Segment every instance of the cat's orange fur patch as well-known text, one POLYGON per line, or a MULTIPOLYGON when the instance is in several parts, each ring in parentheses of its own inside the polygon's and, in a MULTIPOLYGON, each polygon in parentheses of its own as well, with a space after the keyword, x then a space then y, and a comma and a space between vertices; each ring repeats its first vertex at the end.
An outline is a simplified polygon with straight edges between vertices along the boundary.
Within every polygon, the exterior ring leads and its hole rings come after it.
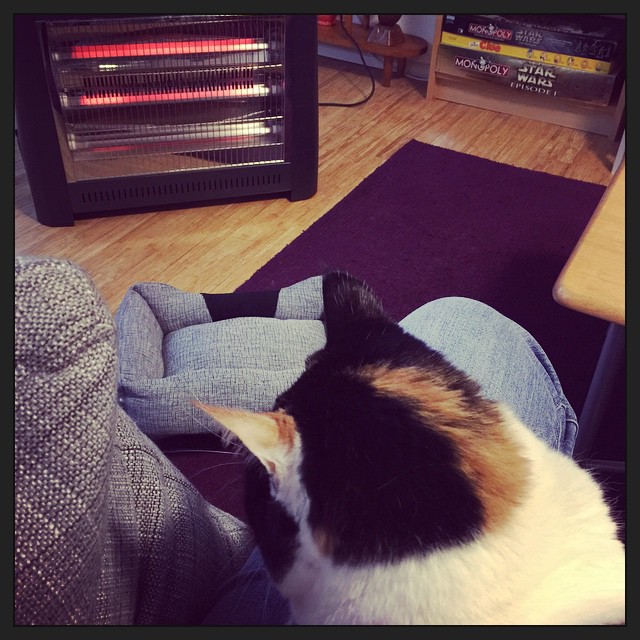
POLYGON ((277 428, 277 437, 279 442, 286 447, 288 452, 293 448, 295 433, 297 429, 294 418, 283 411, 274 411, 266 414, 275 421, 277 428))
POLYGON ((334 548, 334 542, 327 530, 322 527, 315 527, 312 532, 312 536, 315 543, 321 554, 325 556, 331 556, 334 548))
POLYGON ((447 435, 455 445, 458 452, 460 469, 469 478, 484 509, 486 530, 495 528, 505 521, 515 506, 519 504, 527 490, 528 462, 521 454, 519 446, 508 432, 501 413, 495 403, 480 397, 473 409, 465 405, 463 392, 448 385, 442 380, 416 367, 398 368, 379 366, 368 366, 359 371, 359 375, 365 379, 380 393, 409 401, 431 427, 447 435))

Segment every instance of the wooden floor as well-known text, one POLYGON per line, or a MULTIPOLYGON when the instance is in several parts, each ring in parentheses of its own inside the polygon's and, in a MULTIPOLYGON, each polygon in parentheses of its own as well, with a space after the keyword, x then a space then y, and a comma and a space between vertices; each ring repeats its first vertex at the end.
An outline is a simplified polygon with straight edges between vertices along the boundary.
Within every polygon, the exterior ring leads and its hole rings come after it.
MULTIPOLYGON (((411 139, 522 167, 608 186, 618 143, 603 136, 442 101, 426 102, 426 82, 407 78, 393 78, 389 88, 381 86, 382 70, 372 69, 377 82, 374 96, 367 103, 353 108, 320 106, 319 184, 317 194, 310 199, 293 203, 284 198, 170 211, 79 220, 71 227, 48 227, 37 222, 21 157, 16 149, 15 178, 15 253, 68 258, 83 266, 93 278, 110 308, 115 311, 128 287, 138 281, 160 281, 189 292, 232 292, 288 243, 330 209, 398 149, 411 139)), ((319 62, 319 102, 354 103, 368 94, 371 84, 365 69, 358 65, 320 57, 319 62)))

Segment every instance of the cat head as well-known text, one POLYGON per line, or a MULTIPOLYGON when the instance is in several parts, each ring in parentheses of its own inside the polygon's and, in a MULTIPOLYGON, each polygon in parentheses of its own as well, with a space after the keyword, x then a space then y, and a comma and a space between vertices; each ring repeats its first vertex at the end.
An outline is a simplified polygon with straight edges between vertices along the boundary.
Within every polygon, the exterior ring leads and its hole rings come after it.
POLYGON ((327 342, 324 348, 308 357, 306 369, 295 383, 277 399, 271 411, 259 413, 202 405, 198 406, 238 437, 252 455, 247 482, 247 514, 271 573, 283 576, 301 545, 312 545, 315 553, 349 565, 387 562, 470 540, 478 531, 496 521, 517 496, 504 465, 495 464, 509 444, 496 428, 503 419, 497 406, 481 397, 478 385, 448 363, 442 355, 405 331, 386 314, 379 299, 366 284, 343 272, 331 272, 323 278, 324 318, 327 342))

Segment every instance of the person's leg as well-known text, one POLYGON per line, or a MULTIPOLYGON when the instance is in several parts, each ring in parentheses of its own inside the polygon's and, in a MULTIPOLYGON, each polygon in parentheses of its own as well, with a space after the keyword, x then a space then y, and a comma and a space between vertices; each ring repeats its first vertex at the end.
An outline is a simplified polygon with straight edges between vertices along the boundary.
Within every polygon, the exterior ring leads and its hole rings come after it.
POLYGON ((278 592, 267 571, 260 551, 256 547, 241 570, 224 584, 209 613, 201 624, 206 625, 244 625, 248 626, 259 625, 275 626, 288 624, 290 617, 288 602, 278 592))
POLYGON ((448 297, 432 301, 413 311, 399 323, 404 329, 444 355, 448 360, 478 382, 487 397, 507 403, 526 425, 554 448, 568 455, 572 454, 577 432, 577 421, 575 413, 564 394, 554 368, 539 344, 524 328, 485 304, 468 298, 448 297))

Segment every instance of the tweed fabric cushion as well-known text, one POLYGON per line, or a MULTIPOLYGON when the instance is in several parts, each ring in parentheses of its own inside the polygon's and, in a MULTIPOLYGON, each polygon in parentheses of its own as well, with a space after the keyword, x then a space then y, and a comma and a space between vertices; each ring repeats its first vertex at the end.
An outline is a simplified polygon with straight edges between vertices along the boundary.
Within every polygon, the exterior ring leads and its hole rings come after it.
POLYGON ((307 356, 323 347, 326 341, 324 326, 321 319, 323 307, 322 276, 315 276, 273 293, 272 305, 263 294, 197 294, 185 292, 163 283, 143 282, 133 285, 126 293, 116 313, 119 361, 119 402, 140 428, 154 440, 173 435, 216 432, 216 423, 192 405, 192 400, 254 410, 269 410, 277 396, 288 388, 303 372, 307 356))
POLYGON ((244 523, 209 504, 116 403, 116 377, 115 326, 106 306, 86 272, 66 260, 20 256, 15 260, 15 623, 21 625, 120 624, 176 625, 200 623, 210 605, 211 597, 220 584, 240 568, 255 545, 244 523))

